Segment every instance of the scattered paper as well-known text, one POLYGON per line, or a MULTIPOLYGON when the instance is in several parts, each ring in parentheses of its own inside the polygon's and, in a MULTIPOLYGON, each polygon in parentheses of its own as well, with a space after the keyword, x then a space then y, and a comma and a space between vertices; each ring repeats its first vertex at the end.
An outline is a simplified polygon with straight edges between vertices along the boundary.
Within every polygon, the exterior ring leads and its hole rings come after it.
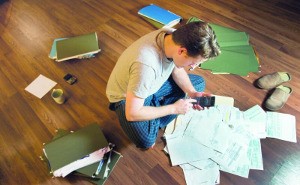
POLYGON ((187 115, 179 115, 171 124, 167 126, 165 134, 166 144, 165 150, 169 155, 171 160, 172 166, 179 165, 183 170, 187 185, 191 184, 212 185, 220 183, 220 179, 219 170, 246 178, 248 178, 249 170, 263 170, 263 160, 260 140, 269 137, 297 143, 296 130, 296 123, 295 116, 276 112, 265 112, 261 107, 257 105, 245 111, 241 111, 233 106, 219 105, 200 111, 191 110, 187 115))
POLYGON ((273 112, 267 112, 267 137, 275 138, 296 143, 297 142, 296 129, 296 121, 295 116, 288 114, 279 113, 273 112))
POLYGON ((194 184, 201 185, 214 185, 218 182, 220 174, 219 168, 217 164, 213 164, 210 166, 206 168, 201 170, 191 165, 187 164, 182 164, 184 165, 180 165, 180 166, 183 170, 187 185, 196 185, 194 184))
POLYGON ((248 153, 248 157, 250 160, 250 169, 263 170, 263 161, 261 148, 261 144, 260 139, 252 139, 249 145, 248 153))
POLYGON ((173 166, 183 164, 185 163, 207 159, 214 156, 215 155, 215 151, 203 145, 196 143, 195 142, 192 146, 190 143, 191 143, 193 139, 192 138, 184 137, 179 137, 167 140, 168 152, 168 153, 172 154, 170 157, 173 166))
POLYGON ((50 79, 40 74, 36 79, 25 88, 25 90, 32 94, 41 99, 44 95, 52 89, 57 83, 50 79))
POLYGON ((266 125, 267 121, 265 120, 267 119, 266 112, 259 106, 257 105, 245 111, 243 115, 244 115, 245 122, 244 123, 249 131, 254 135, 258 137, 259 138, 266 138, 266 125))

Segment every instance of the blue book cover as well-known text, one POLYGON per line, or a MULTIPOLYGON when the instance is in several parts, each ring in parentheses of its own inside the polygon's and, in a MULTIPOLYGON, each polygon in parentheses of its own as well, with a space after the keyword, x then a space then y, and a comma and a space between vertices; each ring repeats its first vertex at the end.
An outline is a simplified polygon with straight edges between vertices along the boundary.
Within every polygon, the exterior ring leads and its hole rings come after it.
POLYGON ((138 13, 140 15, 148 18, 158 22, 164 25, 170 25, 170 24, 174 25, 180 22, 182 18, 182 17, 171 12, 158 6, 154 4, 151 4, 139 10, 138 13))

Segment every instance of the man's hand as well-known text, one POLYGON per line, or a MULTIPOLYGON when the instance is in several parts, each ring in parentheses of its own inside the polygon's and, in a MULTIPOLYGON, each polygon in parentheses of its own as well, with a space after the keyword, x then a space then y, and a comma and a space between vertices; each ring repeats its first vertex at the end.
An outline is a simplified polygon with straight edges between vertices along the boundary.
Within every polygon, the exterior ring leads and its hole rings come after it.
MULTIPOLYGON (((194 92, 187 95, 191 98, 202 97, 212 96, 211 95, 210 93, 200 92, 194 92)), ((205 108, 200 106, 201 105, 195 104, 193 105, 193 109, 199 110, 203 110, 205 108)))
POLYGON ((186 114, 192 107, 193 109, 193 103, 198 102, 194 99, 188 98, 190 99, 180 99, 173 104, 175 108, 175 114, 186 114))

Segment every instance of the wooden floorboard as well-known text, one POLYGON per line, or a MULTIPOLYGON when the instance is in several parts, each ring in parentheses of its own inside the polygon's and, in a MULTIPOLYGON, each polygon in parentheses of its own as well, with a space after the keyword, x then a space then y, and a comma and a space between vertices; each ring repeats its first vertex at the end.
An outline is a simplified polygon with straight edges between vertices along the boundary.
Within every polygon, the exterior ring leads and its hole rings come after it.
MULTIPOLYGON (((296 117, 298 142, 300 137, 300 61, 300 3, 296 0, 267 0, 263 1, 253 0, 228 1, 210 0, 177 0, 169 1, 155 0, 151 1, 131 0, 116 0, 112 1, 96 0, 0 0, 0 163, 0 184, 7 185, 20 184, 24 185, 41 184, 46 185, 91 184, 85 180, 72 176, 65 178, 51 178, 45 163, 38 158, 42 155, 43 143, 50 141, 57 129, 76 130, 92 122, 98 123, 109 141, 116 144, 116 148, 123 156, 105 184, 115 185, 124 184, 185 184, 184 176, 180 167, 172 167, 168 158, 163 151, 165 144, 162 140, 163 130, 159 131, 159 136, 154 150, 142 151, 136 148, 124 134, 114 113, 108 110, 108 101, 105 95, 105 90, 108 78, 120 54, 132 43, 140 37, 156 29, 138 16, 137 11, 150 3, 154 3, 182 16, 185 22, 190 16, 196 16, 206 21, 246 32, 250 35, 250 42, 255 48, 260 60, 261 72, 251 73, 246 77, 234 75, 215 75, 208 71, 197 69, 192 73, 201 75, 207 80, 206 92, 233 97, 235 101, 235 106, 244 111, 257 104, 262 106, 268 92, 254 87, 253 82, 262 75, 278 71, 288 71, 292 76, 292 80, 285 84, 292 88, 293 92, 285 106, 277 112, 292 114, 296 117), (58 63, 48 58, 53 39, 63 37, 70 37, 97 31, 101 52, 93 58, 82 60, 72 60, 58 63), (56 104, 52 99, 49 92, 40 100, 23 89, 41 73, 59 84, 55 87, 64 89, 67 96, 67 102, 62 105, 56 104), (78 76, 78 82, 72 86, 63 81, 63 77, 67 72, 78 76)), ((285 185, 296 184, 300 182, 300 144, 268 138, 261 140, 264 165, 264 170, 251 170, 248 178, 244 178, 227 173, 221 172, 220 185, 285 185)))

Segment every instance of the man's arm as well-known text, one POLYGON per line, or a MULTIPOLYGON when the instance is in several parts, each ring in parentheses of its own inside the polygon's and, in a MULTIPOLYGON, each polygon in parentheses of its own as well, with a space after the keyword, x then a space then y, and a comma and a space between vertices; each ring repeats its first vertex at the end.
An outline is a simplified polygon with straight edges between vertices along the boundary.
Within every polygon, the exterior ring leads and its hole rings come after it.
POLYGON ((144 106, 144 99, 142 99, 136 96, 131 92, 127 92, 126 97, 126 105, 125 109, 126 119, 129 121, 142 121, 155 119, 161 117, 172 114, 183 114, 187 113, 190 108, 192 107, 192 103, 190 102, 195 102, 195 100, 189 99, 185 99, 187 100, 181 99, 179 100, 173 104, 164 106, 156 107, 148 106, 144 106))
POLYGON ((193 97, 193 94, 197 92, 193 86, 191 82, 187 73, 184 68, 179 68, 175 67, 172 73, 172 76, 177 85, 186 93, 188 93, 189 97, 193 97))
MULTIPOLYGON (((209 93, 201 92, 197 92, 191 82, 187 73, 184 69, 185 68, 177 68, 175 67, 172 73, 172 76, 177 85, 186 93, 188 94, 188 97, 192 98, 204 96, 211 96, 211 94, 209 93)), ((204 110, 202 109, 204 108, 197 104, 194 104, 193 107, 194 109, 199 110, 204 110)))

